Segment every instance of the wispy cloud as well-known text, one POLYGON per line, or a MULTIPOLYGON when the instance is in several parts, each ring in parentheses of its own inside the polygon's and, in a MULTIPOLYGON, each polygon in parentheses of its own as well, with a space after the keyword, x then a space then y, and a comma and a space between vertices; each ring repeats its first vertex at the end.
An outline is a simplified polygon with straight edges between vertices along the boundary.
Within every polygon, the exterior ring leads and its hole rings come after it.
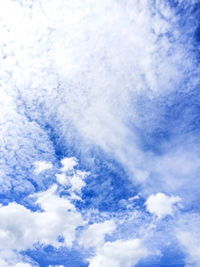
MULTIPOLYGON (((106 1, 78 0, 60 1, 46 0, 40 1, 9 0, 0 2, 1 62, 0 107, 0 144, 1 148, 0 169, 0 195, 4 204, 0 208, 1 217, 0 226, 2 249, 21 251, 32 247, 37 242, 56 247, 61 246, 83 248, 89 255, 89 266, 134 266, 142 259, 158 255, 159 245, 163 251, 177 243, 187 256, 187 263, 199 265, 199 244, 191 225, 198 230, 199 176, 199 83, 199 8, 198 1, 136 1, 106 1), (40 211, 31 210, 37 203, 40 207, 40 211), (64 239, 61 245, 57 238, 62 235, 64 239), (111 201, 115 204, 115 214, 111 208, 111 201), (34 194, 36 200, 30 200, 29 194, 34 194), (196 218, 191 222, 190 215, 196 218)), ((26 260, 16 253, 17 260, 2 258, 1 266, 26 266, 26 260)))

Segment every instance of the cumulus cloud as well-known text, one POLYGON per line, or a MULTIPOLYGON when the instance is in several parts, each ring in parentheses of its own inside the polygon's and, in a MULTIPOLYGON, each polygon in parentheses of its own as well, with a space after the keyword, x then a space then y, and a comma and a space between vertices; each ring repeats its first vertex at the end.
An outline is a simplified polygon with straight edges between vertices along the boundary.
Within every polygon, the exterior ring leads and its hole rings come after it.
POLYGON ((116 226, 113 220, 109 220, 111 221, 105 221, 102 223, 95 223, 91 225, 89 225, 88 229, 82 232, 78 240, 79 245, 83 246, 83 247, 87 248, 91 247, 96 248, 103 246, 105 241, 104 242, 105 235, 110 234, 112 234, 116 227, 116 226))
POLYGON ((155 215, 159 218, 162 218, 168 215, 173 215, 176 209, 175 204, 180 202, 181 201, 180 197, 174 196, 172 196, 170 197, 162 193, 157 193, 157 194, 149 196, 145 203, 147 210, 151 213, 155 215))
POLYGON ((60 173, 56 174, 56 179, 59 184, 64 185, 68 185, 69 183, 69 182, 65 174, 63 173, 58 174, 60 173))
POLYGON ((52 169, 53 166, 51 162, 41 161, 35 161, 34 163, 35 169, 36 170, 34 170, 36 174, 39 174, 44 171, 50 169, 52 169))
POLYGON ((148 249, 143 245, 141 240, 137 239, 123 240, 118 240, 111 242, 105 242, 105 236, 108 235, 114 237, 113 232, 116 230, 117 226, 113 220, 108 220, 110 221, 105 221, 101 223, 94 223, 87 228, 86 230, 82 231, 78 239, 79 245, 85 248, 93 248, 94 250, 95 256, 89 259, 89 266, 91 267, 106 266, 104 267, 113 266, 119 267, 123 266, 128 267, 134 266, 142 259, 149 255, 148 249))
POLYGON ((70 157, 72 158, 65 157, 67 158, 63 158, 61 161, 63 167, 61 168, 61 172, 63 172, 72 171, 74 168, 78 163, 76 158, 74 157, 70 157))
POLYGON ((75 232, 77 227, 85 224, 81 215, 70 202, 69 200, 63 197, 62 198, 55 194, 57 188, 55 185, 48 190, 34 195, 37 198, 36 203, 40 205, 43 211, 41 212, 33 212, 22 205, 15 203, 10 203, 6 206, 0 206, 0 213, 1 218, 0 227, 0 238, 1 244, 0 249, 11 249, 19 251, 31 248, 37 242, 44 244, 50 244, 56 247, 58 247, 62 244, 58 242, 58 236, 62 236, 64 239, 63 245, 71 247, 75 237, 75 232))
POLYGON ((62 166, 62 168, 60 168, 59 173, 55 174, 56 176, 57 183, 61 185, 61 186, 68 187, 68 192, 70 193, 70 197, 73 199, 76 199, 81 200, 81 196, 80 198, 82 188, 86 186, 86 184, 84 180, 89 174, 89 172, 79 170, 75 170, 74 167, 78 165, 78 162, 76 158, 75 157, 69 158, 65 157, 65 158, 61 160, 62 166))
POLYGON ((134 266, 142 259, 148 256, 148 250, 147 250, 139 239, 133 239, 129 240, 118 240, 114 242, 109 242, 105 243, 103 247, 99 248, 95 257, 90 259, 90 263, 89 266, 92 267, 98 267, 103 266, 107 267, 114 266, 119 267, 123 266, 126 267, 130 267, 134 266))

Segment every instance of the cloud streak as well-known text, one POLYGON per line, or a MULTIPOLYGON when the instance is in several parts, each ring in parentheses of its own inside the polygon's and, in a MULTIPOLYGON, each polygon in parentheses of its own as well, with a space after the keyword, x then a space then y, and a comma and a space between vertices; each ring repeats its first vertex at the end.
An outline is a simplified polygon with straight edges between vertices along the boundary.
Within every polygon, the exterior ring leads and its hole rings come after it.
MULTIPOLYGON (((63 246, 90 249, 97 254, 88 256, 90 266, 95 267, 100 265, 133 266, 145 257, 156 254, 156 246, 169 247, 177 241, 186 254, 189 264, 199 264, 199 260, 195 253, 200 248, 193 231, 186 227, 182 220, 189 221, 190 214, 199 214, 199 131, 200 127, 199 118, 199 9, 198 1, 118 1, 114 0, 108 1, 77 0, 61 1, 46 0, 40 1, 7 0, 0 1, 1 61, 0 106, 0 144, 1 148, 0 171, 0 193, 4 206, 0 207, 1 218, 0 227, 3 249, 20 251, 32 247, 35 242, 59 247, 58 236, 64 236, 63 246), (135 224, 135 211, 139 214, 141 225, 136 227, 135 231, 130 230, 135 224), (41 211, 34 211, 25 206, 31 203, 40 205, 41 211), (170 244, 164 239, 159 243, 159 231, 168 235, 170 244), (114 215, 109 205, 112 199, 118 209, 114 215), (182 207, 176 213, 175 204, 181 200, 182 207), (90 240, 94 228, 99 232, 94 239, 90 240), (77 239, 76 228, 82 226, 82 231, 77 239), (31 202, 28 196, 35 193, 36 201, 31 202), (145 227, 149 228, 151 233, 145 234, 145 227), (90 209, 97 209, 94 217, 90 209), (104 208, 105 214, 101 213, 100 206, 104 208), (192 237, 188 245, 188 234, 192 237), (175 231, 179 222, 180 230, 175 231), (154 214, 161 220, 155 220, 154 214), (172 227, 174 220, 178 223, 172 227), (108 232, 110 240, 106 240, 108 232)), ((197 219, 194 224, 197 229, 199 224, 197 219)), ((2 265, 8 261, 2 257, 2 265)), ((13 261, 13 267, 17 262, 13 261)))

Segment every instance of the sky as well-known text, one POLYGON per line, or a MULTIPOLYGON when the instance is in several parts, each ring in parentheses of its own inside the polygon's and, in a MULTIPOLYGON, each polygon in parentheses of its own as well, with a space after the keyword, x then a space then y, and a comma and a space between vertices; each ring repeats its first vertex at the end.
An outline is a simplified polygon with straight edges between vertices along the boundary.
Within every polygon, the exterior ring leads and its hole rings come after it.
POLYGON ((0 166, 0 267, 187 267, 200 267, 200 98, 200 21, 200 0, 5 0, 0 0, 0 166))

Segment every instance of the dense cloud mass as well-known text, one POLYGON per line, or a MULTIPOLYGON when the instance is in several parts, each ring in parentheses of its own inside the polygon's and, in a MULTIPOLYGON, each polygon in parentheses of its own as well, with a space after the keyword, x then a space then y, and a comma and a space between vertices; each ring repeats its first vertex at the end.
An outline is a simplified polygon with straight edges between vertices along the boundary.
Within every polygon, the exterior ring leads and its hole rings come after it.
POLYGON ((199 105, 200 93, 199 62, 200 28, 199 23, 200 5, 198 0, 83 0, 0 0, 0 31, 1 35, 0 58, 0 145, 1 149, 0 168, 0 266, 29 267, 29 266, 106 267, 188 266, 200 267, 200 238, 199 234, 200 220, 199 208, 200 170, 200 134, 199 105))

